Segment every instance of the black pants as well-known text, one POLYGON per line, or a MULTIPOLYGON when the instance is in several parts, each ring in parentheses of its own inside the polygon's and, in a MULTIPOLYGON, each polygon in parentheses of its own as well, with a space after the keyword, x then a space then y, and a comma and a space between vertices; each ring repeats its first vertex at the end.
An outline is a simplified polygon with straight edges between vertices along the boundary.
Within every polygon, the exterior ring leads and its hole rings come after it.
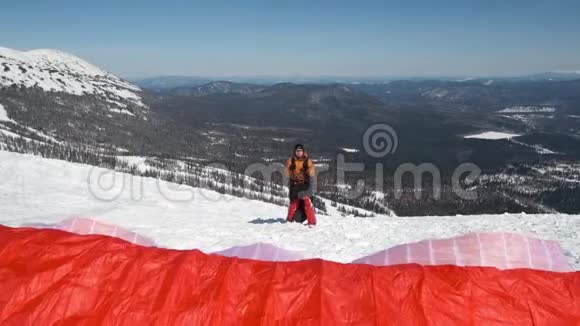
POLYGON ((290 183, 289 188, 289 199, 292 200, 297 198, 301 198, 305 196, 311 197, 312 195, 312 190, 309 183, 300 184, 296 184, 290 183))

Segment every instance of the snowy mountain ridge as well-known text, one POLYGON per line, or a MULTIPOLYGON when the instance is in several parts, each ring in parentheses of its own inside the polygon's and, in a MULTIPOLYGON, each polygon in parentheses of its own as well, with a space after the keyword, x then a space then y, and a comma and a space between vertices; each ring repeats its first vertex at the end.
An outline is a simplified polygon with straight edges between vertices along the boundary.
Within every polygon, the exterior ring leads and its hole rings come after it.
POLYGON ((112 103, 121 102, 127 102, 144 107, 140 94, 141 89, 71 54, 59 50, 43 49, 27 51, 20 51, 8 48, 0 47, 0 88, 9 87, 14 85, 27 88, 38 87, 47 92, 63 92, 75 95, 95 95, 103 98, 112 103))

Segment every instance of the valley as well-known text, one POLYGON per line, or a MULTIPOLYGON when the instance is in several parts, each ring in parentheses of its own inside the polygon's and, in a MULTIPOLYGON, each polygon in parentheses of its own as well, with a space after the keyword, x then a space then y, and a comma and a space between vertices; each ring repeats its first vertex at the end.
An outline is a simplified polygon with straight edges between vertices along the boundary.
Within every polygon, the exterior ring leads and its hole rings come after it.
MULTIPOLYGON (((580 159, 580 119, 580 84, 578 80, 477 80, 408 80, 368 83, 295 83, 259 84, 193 79, 200 84, 190 85, 182 83, 175 87, 140 88, 95 67, 74 56, 51 50, 23 52, 1 48, 0 64, 8 70, 2 77, 0 92, 0 145, 3 149, 113 168, 120 166, 131 173, 146 174, 196 186, 202 184, 193 179, 170 176, 181 171, 140 171, 128 164, 118 163, 121 156, 143 157, 159 166, 171 165, 178 161, 200 169, 213 164, 240 180, 253 163, 268 167, 285 162, 294 143, 304 143, 320 171, 317 184, 319 195, 337 205, 347 205, 351 215, 394 214, 402 216, 514 213, 580 212, 580 189, 575 177, 577 163, 580 159), (378 123, 383 123, 393 128, 398 144, 395 152, 379 158, 368 155, 363 139, 366 129, 378 123), (393 174, 403 164, 429 164, 435 166, 442 179, 440 198, 432 198, 433 176, 422 177, 419 197, 411 174, 402 177, 403 192, 396 189, 393 174), (477 200, 465 201, 456 195, 450 178, 459 165, 468 163, 476 165, 481 171, 481 176, 467 185, 477 192, 477 200), (345 173, 345 180, 338 180, 339 157, 345 162, 364 164, 364 170, 345 173), (564 176, 542 174, 536 171, 556 171, 566 165, 564 176), (383 166, 384 177, 377 182, 375 167, 378 163, 383 166), (359 180, 366 184, 356 197, 352 195, 359 180)), ((277 194, 264 193, 257 197, 285 206, 284 181, 280 174, 266 177, 254 173, 251 178, 269 189, 281 187, 277 194)), ((224 191, 225 186, 205 185, 211 189, 224 191)))

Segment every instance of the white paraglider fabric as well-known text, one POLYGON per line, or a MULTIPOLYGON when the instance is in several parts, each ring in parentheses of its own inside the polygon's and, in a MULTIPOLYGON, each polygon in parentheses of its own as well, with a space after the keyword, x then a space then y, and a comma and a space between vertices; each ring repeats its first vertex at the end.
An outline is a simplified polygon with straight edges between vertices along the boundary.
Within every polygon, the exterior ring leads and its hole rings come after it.
MULTIPOLYGON (((352 263, 383 266, 413 263, 423 265, 486 266, 501 269, 517 269, 521 268, 561 272, 573 271, 558 242, 540 239, 532 236, 514 233, 488 232, 479 232, 446 239, 432 239, 398 245, 370 255, 352 261, 352 263)), ((82 218, 76 217, 66 219, 58 223, 52 224, 34 224, 29 227, 58 229, 79 234, 100 234, 119 238, 138 245, 147 246, 156 246, 154 240, 121 227, 100 222, 90 218, 82 218)), ((309 256, 304 253, 285 249, 268 243, 257 243, 249 245, 236 246, 212 253, 224 256, 265 261, 299 261, 309 256)))
POLYGON ((501 269, 513 269, 524 268, 551 271, 566 272, 572 270, 558 242, 544 240, 522 234, 506 233, 471 233, 462 236, 445 239, 435 239, 399 245, 353 261, 353 263, 366 264, 381 266, 414 263, 425 265, 489 266, 501 269))

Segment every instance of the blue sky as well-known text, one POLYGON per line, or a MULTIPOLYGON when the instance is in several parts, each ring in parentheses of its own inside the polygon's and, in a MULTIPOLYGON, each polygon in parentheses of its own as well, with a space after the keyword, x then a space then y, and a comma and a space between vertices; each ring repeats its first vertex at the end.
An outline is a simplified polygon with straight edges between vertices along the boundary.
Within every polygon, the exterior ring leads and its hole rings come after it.
POLYGON ((515 75, 554 70, 580 70, 580 1, 557 0, 547 1, 468 1, 314 1, 252 1, 132 1, 77 1, 52 0, 32 1, 22 0, 3 3, 0 10, 0 46, 22 49, 56 48, 71 52, 109 71, 125 77, 164 75, 226 76, 237 75, 316 76, 322 75, 345 76, 368 76, 515 75))

